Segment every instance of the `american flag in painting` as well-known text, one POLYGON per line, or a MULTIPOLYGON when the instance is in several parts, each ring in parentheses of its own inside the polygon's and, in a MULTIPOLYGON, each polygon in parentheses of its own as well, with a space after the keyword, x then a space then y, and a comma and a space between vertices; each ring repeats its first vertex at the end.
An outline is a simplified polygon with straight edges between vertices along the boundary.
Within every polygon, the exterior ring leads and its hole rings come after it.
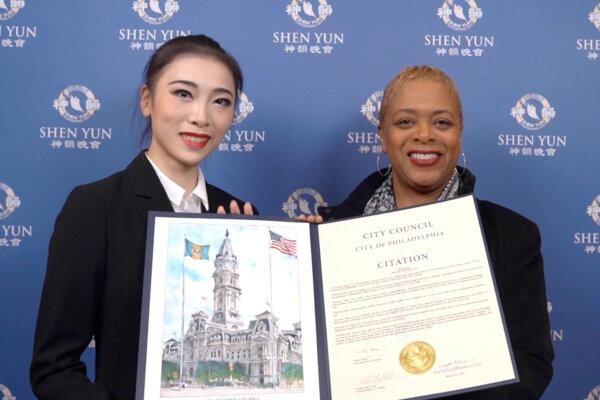
POLYGON ((287 255, 296 256, 296 241, 287 239, 280 235, 274 232, 270 231, 271 243, 270 247, 275 249, 287 255))

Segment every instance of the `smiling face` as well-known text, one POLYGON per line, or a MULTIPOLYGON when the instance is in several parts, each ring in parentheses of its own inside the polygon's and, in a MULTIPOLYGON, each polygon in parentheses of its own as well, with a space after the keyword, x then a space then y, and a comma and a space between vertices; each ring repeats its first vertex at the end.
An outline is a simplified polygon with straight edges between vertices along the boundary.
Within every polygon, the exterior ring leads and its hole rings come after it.
POLYGON ((233 121, 236 89, 233 76, 227 67, 217 59, 185 54, 176 58, 166 65, 152 87, 143 86, 141 90, 141 104, 142 113, 151 120, 152 139, 148 151, 149 157, 168 175, 184 172, 197 169, 198 163, 206 157, 217 147, 233 121))
POLYGON ((399 199, 421 198, 426 197, 433 201, 441 192, 453 173, 461 148, 460 140, 462 128, 459 107, 447 86, 437 80, 423 78, 407 82, 395 91, 387 109, 386 114, 379 131, 384 151, 391 161, 393 174, 393 186, 397 204, 399 199))

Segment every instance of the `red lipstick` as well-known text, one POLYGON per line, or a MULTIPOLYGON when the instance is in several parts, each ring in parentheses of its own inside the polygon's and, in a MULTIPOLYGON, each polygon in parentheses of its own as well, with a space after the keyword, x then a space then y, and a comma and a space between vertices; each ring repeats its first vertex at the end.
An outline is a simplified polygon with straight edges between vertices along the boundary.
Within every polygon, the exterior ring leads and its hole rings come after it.
POLYGON ((195 149, 200 149, 207 145, 207 144, 211 138, 211 135, 205 133, 185 132, 180 132, 179 134, 183 142, 188 146, 195 149))

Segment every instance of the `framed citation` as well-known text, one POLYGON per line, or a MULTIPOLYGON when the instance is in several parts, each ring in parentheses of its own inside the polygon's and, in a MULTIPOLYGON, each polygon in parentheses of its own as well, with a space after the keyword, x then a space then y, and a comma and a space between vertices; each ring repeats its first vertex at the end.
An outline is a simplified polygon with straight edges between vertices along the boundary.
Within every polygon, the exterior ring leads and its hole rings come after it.
POLYGON ((207 214, 150 213, 149 222, 136 399, 149 400, 171 398, 223 400, 302 399, 401 399, 432 398, 519 381, 481 230, 474 197, 468 196, 448 201, 366 217, 355 218, 317 225, 299 221, 207 214))
POLYGON ((373 216, 345 220, 319 226, 320 269, 322 280, 329 368, 328 375, 332 399, 398 399, 433 398, 519 381, 478 216, 475 199, 470 195, 452 200, 373 216))

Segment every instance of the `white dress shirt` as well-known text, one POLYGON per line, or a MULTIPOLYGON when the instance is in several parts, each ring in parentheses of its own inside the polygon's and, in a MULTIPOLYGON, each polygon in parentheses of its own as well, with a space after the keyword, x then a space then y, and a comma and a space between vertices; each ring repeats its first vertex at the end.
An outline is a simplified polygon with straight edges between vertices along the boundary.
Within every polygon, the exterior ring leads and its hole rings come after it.
POLYGON ((205 180, 202 172, 200 168, 198 168, 199 171, 197 184, 193 191, 186 197, 184 197, 185 189, 178 185, 165 174, 160 169, 150 158, 146 152, 147 158, 154 169, 170 201, 175 212, 200 213, 202 212, 202 205, 204 205, 204 209, 208 210, 209 206, 205 180))

